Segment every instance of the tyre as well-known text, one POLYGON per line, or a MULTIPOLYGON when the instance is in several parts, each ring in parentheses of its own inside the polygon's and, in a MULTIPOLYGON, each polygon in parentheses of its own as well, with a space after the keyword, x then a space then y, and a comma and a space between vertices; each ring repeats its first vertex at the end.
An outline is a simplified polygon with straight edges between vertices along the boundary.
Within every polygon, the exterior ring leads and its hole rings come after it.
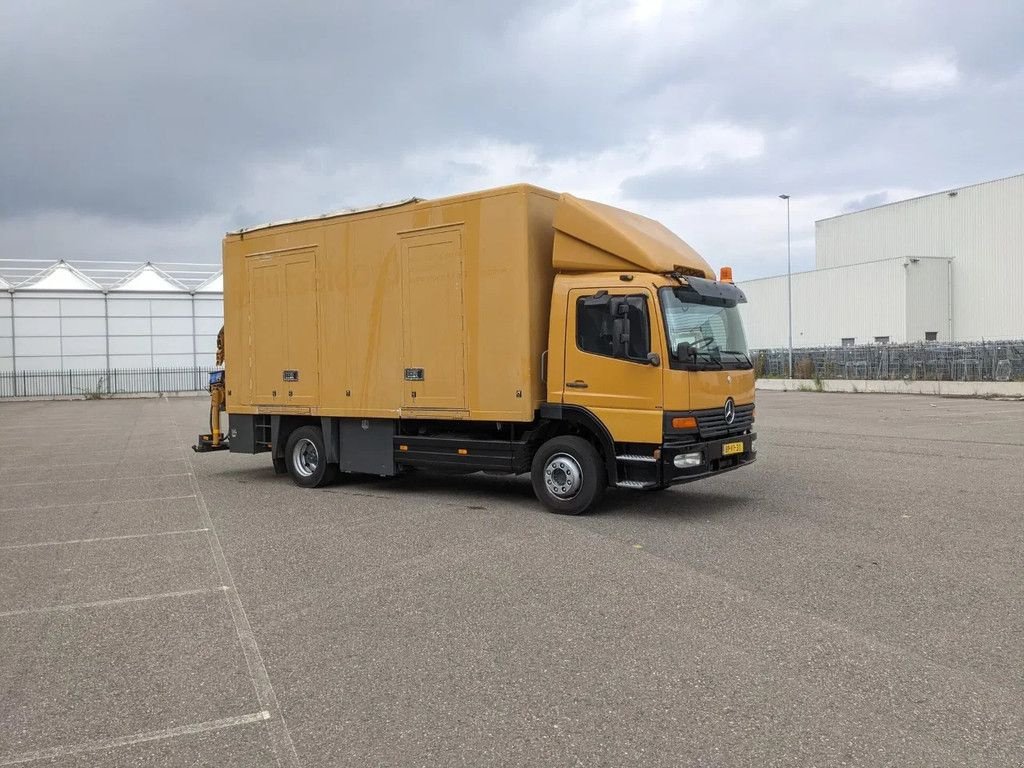
POLYGON ((553 438, 544 443, 535 455, 532 463, 531 478, 536 496, 550 511, 561 514, 578 515, 593 507, 601 498, 607 485, 606 472, 603 460, 593 445, 583 438, 572 436, 562 436, 553 438))
POLYGON ((297 428, 289 435, 285 450, 285 460, 288 472, 295 484, 307 488, 321 487, 333 481, 337 475, 337 466, 327 464, 327 455, 321 429, 311 425, 297 428))

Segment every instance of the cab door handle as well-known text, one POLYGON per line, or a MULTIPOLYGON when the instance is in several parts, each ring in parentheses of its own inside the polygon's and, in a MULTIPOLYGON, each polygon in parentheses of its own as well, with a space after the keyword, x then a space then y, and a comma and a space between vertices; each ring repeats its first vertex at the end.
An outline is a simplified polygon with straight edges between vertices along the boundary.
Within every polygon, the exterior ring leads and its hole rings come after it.
POLYGON ((588 384, 584 381, 578 379, 571 382, 566 382, 566 386, 572 388, 580 389, 584 389, 588 388, 588 384))

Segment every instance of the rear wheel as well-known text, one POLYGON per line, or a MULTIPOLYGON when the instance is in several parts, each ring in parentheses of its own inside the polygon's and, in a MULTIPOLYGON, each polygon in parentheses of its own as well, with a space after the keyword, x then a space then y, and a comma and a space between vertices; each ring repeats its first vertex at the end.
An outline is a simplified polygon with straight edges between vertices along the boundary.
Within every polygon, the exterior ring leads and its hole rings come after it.
POLYGON ((591 443, 582 438, 574 436, 554 437, 542 445, 534 457, 531 470, 531 479, 536 496, 550 511, 561 514, 577 515, 586 511, 599 501, 605 490, 607 482, 605 467, 600 455, 591 443))
POLYGON ((333 481, 337 475, 337 467, 327 463, 327 455, 321 429, 311 425, 295 429, 288 438, 285 450, 285 460, 288 472, 294 482, 301 487, 320 487, 333 481))

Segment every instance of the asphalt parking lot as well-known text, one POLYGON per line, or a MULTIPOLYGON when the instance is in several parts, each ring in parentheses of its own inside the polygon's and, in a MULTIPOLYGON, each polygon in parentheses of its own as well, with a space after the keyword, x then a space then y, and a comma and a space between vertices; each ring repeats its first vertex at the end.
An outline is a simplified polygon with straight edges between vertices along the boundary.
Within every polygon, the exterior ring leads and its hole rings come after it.
POLYGON ((301 490, 274 474, 267 456, 193 455, 186 448, 206 423, 206 403, 200 398, 0 403, 0 766, 670 765, 1020 766, 1024 750, 1024 403, 874 395, 761 393, 758 406, 759 462, 745 471, 656 494, 612 491, 599 511, 579 519, 549 515, 534 501, 527 478, 415 476, 388 480, 358 478, 318 491, 301 490))

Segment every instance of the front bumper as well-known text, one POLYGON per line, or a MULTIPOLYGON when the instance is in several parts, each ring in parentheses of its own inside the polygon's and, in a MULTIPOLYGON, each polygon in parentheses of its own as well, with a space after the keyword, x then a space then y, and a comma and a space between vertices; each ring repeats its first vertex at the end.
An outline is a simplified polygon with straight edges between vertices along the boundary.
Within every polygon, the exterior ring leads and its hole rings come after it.
POLYGON ((745 434, 702 442, 690 442, 666 440, 661 447, 661 457, 658 463, 659 487, 691 482, 736 469, 753 463, 756 459, 756 433, 750 432, 745 434), (702 459, 701 464, 691 467, 676 467, 675 462, 676 457, 700 452, 702 459), (731 445, 742 442, 742 453, 725 454, 725 445, 731 445))

